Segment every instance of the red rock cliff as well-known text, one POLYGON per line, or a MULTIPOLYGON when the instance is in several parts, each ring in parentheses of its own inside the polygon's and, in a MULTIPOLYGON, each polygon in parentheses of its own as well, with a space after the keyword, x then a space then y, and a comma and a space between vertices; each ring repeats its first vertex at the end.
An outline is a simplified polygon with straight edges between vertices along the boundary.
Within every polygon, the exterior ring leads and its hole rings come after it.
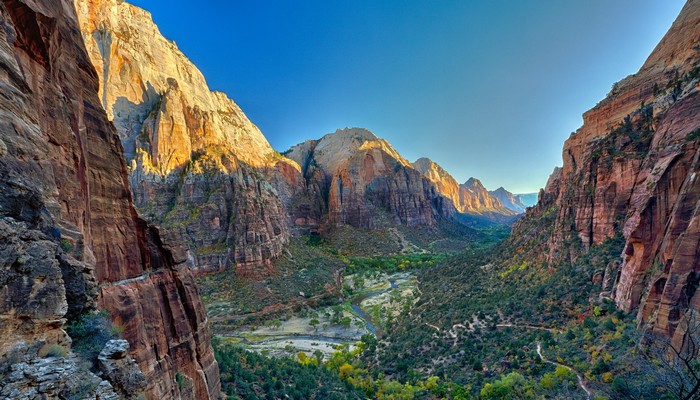
MULTIPOLYGON (((683 308, 689 306, 700 308, 700 295, 696 289, 700 280, 700 184, 697 179, 700 166, 699 140, 700 136, 700 90, 700 60, 697 43, 700 38, 700 0, 689 0, 676 21, 639 71, 616 84, 606 99, 584 115, 584 124, 564 145, 562 170, 552 179, 539 204, 528 215, 542 213, 548 202, 555 201, 558 213, 549 245, 548 259, 572 262, 580 252, 618 233, 624 236, 626 245, 613 294, 618 306, 627 311, 638 310, 640 321, 651 323, 657 333, 671 337, 679 337, 676 331, 683 308)), ((521 234, 516 227, 514 235, 521 234)))
POLYGON ((309 202, 305 203, 308 214, 299 219, 304 220, 310 218, 317 221, 323 220, 333 226, 348 225, 364 228, 377 227, 381 222, 400 223, 408 226, 423 225, 434 225, 439 219, 452 217, 456 210, 451 201, 440 193, 434 183, 425 177, 406 160, 387 142, 365 129, 359 128, 346 128, 327 135, 318 140, 311 140, 290 148, 286 155, 300 165, 307 182, 309 202))
POLYGON ((0 184, 3 194, 0 200, 0 214, 24 223, 61 243, 72 256, 63 263, 63 279, 39 277, 29 283, 30 298, 41 292, 48 281, 66 288, 55 291, 57 297, 66 296, 68 305, 39 315, 19 315, 14 308, 2 308, 3 328, 7 321, 21 321, 20 339, 33 340, 61 331, 63 316, 78 304, 67 279, 77 274, 96 280, 98 305, 109 311, 116 322, 124 328, 123 336, 131 343, 131 354, 148 380, 147 395, 151 399, 174 398, 216 398, 220 393, 218 369, 210 344, 206 315, 191 274, 184 264, 184 252, 163 243, 157 231, 139 218, 131 201, 127 171, 119 138, 101 106, 97 91, 99 82, 84 47, 73 3, 67 0, 4 0, 1 7, 3 28, 0 32, 0 94, 3 99, 0 103, 0 184), (176 382, 176 371, 185 379, 180 388, 176 382), (43 329, 32 329, 41 326, 40 318, 50 319, 43 329))

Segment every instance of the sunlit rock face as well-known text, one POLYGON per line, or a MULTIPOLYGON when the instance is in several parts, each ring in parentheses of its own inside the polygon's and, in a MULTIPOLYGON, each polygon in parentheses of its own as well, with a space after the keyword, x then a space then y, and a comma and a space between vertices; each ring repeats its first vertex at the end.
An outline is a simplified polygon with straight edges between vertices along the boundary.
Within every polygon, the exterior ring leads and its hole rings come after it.
POLYGON ((115 0, 75 1, 82 32, 91 61, 98 73, 100 100, 120 134, 129 167, 129 175, 136 205, 142 214, 188 246, 191 265, 201 271, 221 270, 233 267, 242 275, 263 275, 270 271, 270 261, 280 254, 289 240, 289 220, 284 204, 299 190, 300 170, 296 164, 275 152, 260 131, 233 101, 222 93, 210 91, 202 74, 179 50, 175 44, 162 36, 148 12, 124 2, 115 0))
POLYGON ((308 206, 310 218, 323 219, 332 226, 347 225, 366 228, 372 228, 383 222, 403 224, 408 226, 423 225, 433 225, 441 218, 449 218, 455 211, 451 201, 442 196, 436 187, 395 150, 387 141, 362 128, 346 128, 327 135, 318 140, 310 140, 290 148, 286 155, 301 166, 309 192, 316 193, 308 206))
POLYGON ((509 216, 517 214, 512 210, 508 209, 499 199, 486 189, 478 179, 471 178, 463 184, 458 184, 456 180, 445 170, 440 166, 428 158, 421 158, 413 163, 413 167, 420 172, 435 185, 440 194, 452 201, 458 211, 464 213, 478 214, 487 213, 494 213, 509 216))
MULTIPOLYGON (((584 125, 565 142, 563 154, 563 168, 556 171, 543 195, 546 201, 555 201, 558 209, 553 236, 550 241, 548 259, 574 262, 577 254, 619 232, 627 241, 612 294, 619 307, 627 311, 638 310, 640 321, 650 323, 657 333, 679 340, 683 332, 676 332, 683 311, 687 305, 700 310, 700 295, 697 289, 700 278, 700 217, 699 213, 700 185, 697 178, 700 166, 699 138, 700 84, 700 59, 697 42, 700 37, 700 0, 690 0, 685 6, 671 28, 638 72, 615 84, 610 94, 593 109, 584 114, 584 125)), ((532 213, 542 212, 543 199, 532 213)))
MULTIPOLYGON (((177 398, 217 398, 220 393, 218 368, 213 356, 206 316, 191 273, 185 265, 186 253, 160 237, 158 230, 140 219, 132 203, 122 145, 102 106, 98 94, 99 80, 85 50, 73 2, 66 0, 8 0, 1 3, 0 56, 4 70, 0 77, 0 127, 0 216, 0 279, 2 283, 0 294, 0 359, 28 343, 30 350, 36 343, 67 346, 67 339, 63 328, 66 321, 97 307, 108 311, 115 323, 123 327, 123 336, 130 344, 129 353, 146 378, 145 396, 150 399, 177 398), (185 383, 181 388, 175 378, 178 371, 185 383)), ((41 366, 68 371, 75 365, 68 362, 41 366)), ((69 385, 70 376, 56 374, 58 385, 69 385)), ((29 369, 41 367, 31 360, 17 358, 29 369)))

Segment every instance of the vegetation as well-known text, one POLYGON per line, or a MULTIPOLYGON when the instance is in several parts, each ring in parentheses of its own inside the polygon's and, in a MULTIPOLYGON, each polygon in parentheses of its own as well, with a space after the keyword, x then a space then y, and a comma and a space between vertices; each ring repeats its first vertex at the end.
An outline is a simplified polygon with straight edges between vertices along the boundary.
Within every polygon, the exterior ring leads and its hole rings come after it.
POLYGON ((75 321, 66 326, 66 331, 72 340, 72 350, 93 364, 93 368, 95 368, 98 356, 106 344, 109 340, 118 338, 121 331, 119 327, 113 325, 106 311, 96 313, 87 313, 82 315, 75 321))
POLYGON ((378 273, 389 273, 401 272, 411 270, 418 270, 432 266, 446 258, 446 254, 439 254, 424 253, 420 254, 397 255, 389 256, 361 257, 343 258, 347 263, 345 270, 345 275, 360 274, 365 274, 370 275, 378 273))
POLYGON ((418 275, 421 296, 414 308, 403 313, 381 343, 375 356, 368 360, 373 368, 398 379, 412 380, 432 375, 450 379, 455 384, 467 387, 473 396, 500 398, 507 387, 515 399, 531 396, 565 396, 568 392, 584 393, 573 384, 556 376, 555 366, 542 362, 535 350, 539 342, 546 357, 570 366, 580 373, 604 384, 602 374, 622 367, 611 362, 634 347, 634 323, 624 315, 610 316, 615 307, 609 302, 598 303, 600 284, 593 281, 593 277, 619 256, 624 242, 617 236, 594 248, 575 263, 552 266, 521 260, 512 249, 529 249, 530 255, 537 253, 537 248, 521 242, 504 243, 493 251, 474 250, 445 259, 441 264, 420 271, 418 275))
MULTIPOLYGON (((418 290, 402 299, 398 290, 389 291, 392 301, 365 309, 378 328, 377 335, 365 335, 354 348, 340 347, 330 356, 300 352, 291 358, 272 359, 217 340, 215 344, 226 392, 244 398, 276 398, 284 394, 294 398, 464 399, 471 398, 494 399, 587 398, 579 376, 595 398, 626 398, 649 399, 672 393, 673 389, 661 388, 656 378, 660 373, 659 354, 651 355, 639 350, 640 339, 634 318, 617 310, 612 300, 600 296, 603 274, 614 268, 625 243, 619 234, 584 252, 580 242, 571 241, 551 265, 546 262, 549 248, 543 245, 549 237, 557 209, 545 205, 538 217, 526 216, 517 223, 524 234, 498 243, 500 230, 481 231, 482 245, 471 243, 457 253, 424 252, 411 254, 345 255, 328 242, 315 235, 296 241, 286 267, 289 275, 280 274, 280 284, 270 302, 292 298, 301 287, 314 297, 314 289, 305 287, 299 273, 328 270, 325 282, 335 288, 332 274, 339 270, 349 277, 342 291, 319 290, 329 294, 325 320, 308 300, 289 312, 308 318, 309 329, 317 333, 322 321, 349 327, 352 320, 343 314, 350 309, 349 297, 363 293, 379 275, 408 272, 417 276, 418 290)), ((223 282, 209 282, 202 291, 211 308, 211 298, 227 301, 219 293, 223 282)), ((247 283, 230 292, 233 305, 242 294, 246 301, 256 295, 245 291, 247 283)), ((683 394, 693 393, 692 369, 686 365, 683 394)), ((267 314, 257 322, 274 327, 280 317, 267 314)), ((265 289, 274 287, 277 276, 264 281, 265 289)))
POLYGON ((300 238, 294 238, 289 248, 290 254, 275 261, 275 274, 264 280, 255 281, 237 276, 229 271, 225 271, 204 276, 197 281, 215 332, 227 331, 246 324, 260 324, 266 321, 288 315, 308 306, 318 306, 336 301, 340 289, 336 285, 336 275, 347 265, 322 244, 314 242, 315 238, 309 236, 300 238))
POLYGON ((343 381, 335 372, 319 366, 319 357, 304 357, 302 363, 290 358, 273 359, 253 352, 247 351, 235 345, 228 344, 215 337, 212 342, 221 373, 222 388, 225 393, 235 398, 248 399, 278 399, 282 398, 299 399, 364 399, 361 392, 348 383, 343 381))
POLYGON ((48 347, 48 348, 46 352, 46 357, 52 357, 65 358, 67 354, 67 349, 64 347, 57 344, 53 344, 48 347))

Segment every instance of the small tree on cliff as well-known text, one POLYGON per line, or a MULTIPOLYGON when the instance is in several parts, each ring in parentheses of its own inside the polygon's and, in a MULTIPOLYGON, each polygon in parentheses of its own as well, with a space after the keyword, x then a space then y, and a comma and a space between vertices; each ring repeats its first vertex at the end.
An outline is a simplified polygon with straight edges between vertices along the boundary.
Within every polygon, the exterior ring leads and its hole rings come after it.
POLYGON ((656 360, 661 368, 662 372, 659 376, 659 382, 663 382, 674 397, 680 399, 700 399, 700 317, 696 310, 688 308, 682 317, 676 331, 680 330, 683 334, 680 342, 676 343, 671 339, 652 337, 647 355, 651 357, 651 361, 656 360))
POLYGON ((675 332, 679 332, 684 335, 676 340, 660 337, 649 332, 643 336, 640 345, 642 360, 637 365, 637 371, 624 378, 618 377, 613 382, 612 387, 614 398, 641 399, 658 398, 681 399, 687 400, 694 399, 700 399, 700 316, 697 311, 689 308, 681 317, 675 332))

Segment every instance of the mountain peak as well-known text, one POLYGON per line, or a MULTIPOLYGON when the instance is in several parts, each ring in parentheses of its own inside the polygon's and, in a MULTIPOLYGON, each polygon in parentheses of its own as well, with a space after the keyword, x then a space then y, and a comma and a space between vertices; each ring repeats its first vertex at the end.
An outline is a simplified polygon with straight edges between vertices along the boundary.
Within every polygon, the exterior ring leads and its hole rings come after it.
POLYGON ((472 177, 471 177, 462 185, 468 188, 484 188, 484 187, 482 183, 479 179, 472 177))
POLYGON ((291 147, 289 151, 285 152, 286 156, 296 161, 301 165, 305 165, 305 161, 312 153, 315 161, 327 171, 333 173, 341 167, 351 157, 359 152, 366 151, 380 150, 404 166, 411 166, 411 163, 404 158, 385 140, 377 136, 367 129, 354 127, 338 129, 334 133, 329 133, 317 140, 309 140, 291 147))
POLYGON ((345 127, 347 128, 340 128, 335 131, 324 136, 322 140, 326 138, 333 137, 337 137, 345 139, 355 140, 360 141, 371 141, 380 139, 373 133, 365 128, 355 127, 351 128, 345 127))
POLYGON ((414 162, 413 165, 417 167, 419 166, 422 168, 428 168, 433 165, 438 165, 429 158, 425 157, 421 157, 414 162))
POLYGON ((489 192, 492 196, 496 198, 508 209, 516 212, 521 213, 525 211, 527 207, 519 196, 515 195, 501 186, 497 189, 489 192))

